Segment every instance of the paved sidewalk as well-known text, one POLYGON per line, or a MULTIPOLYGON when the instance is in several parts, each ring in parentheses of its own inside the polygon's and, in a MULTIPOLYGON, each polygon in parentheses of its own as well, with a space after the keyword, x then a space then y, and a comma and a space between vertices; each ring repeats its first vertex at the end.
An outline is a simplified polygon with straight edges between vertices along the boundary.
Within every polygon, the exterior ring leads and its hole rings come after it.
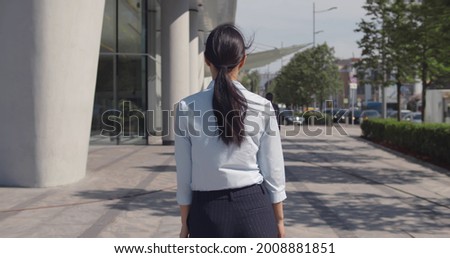
MULTIPOLYGON (((287 237, 450 237, 450 178, 441 169, 394 154, 358 138, 361 130, 356 126, 350 126, 345 129, 350 135, 323 135, 312 137, 301 134, 282 138, 286 165, 288 199, 285 203, 287 237)), ((175 163, 172 146, 162 146, 157 143, 149 146, 90 146, 87 176, 79 182, 67 186, 39 189, 17 188, 0 188, 0 237, 177 237, 180 225, 175 195, 175 163)), ((284 126, 283 132, 292 129, 284 126)))

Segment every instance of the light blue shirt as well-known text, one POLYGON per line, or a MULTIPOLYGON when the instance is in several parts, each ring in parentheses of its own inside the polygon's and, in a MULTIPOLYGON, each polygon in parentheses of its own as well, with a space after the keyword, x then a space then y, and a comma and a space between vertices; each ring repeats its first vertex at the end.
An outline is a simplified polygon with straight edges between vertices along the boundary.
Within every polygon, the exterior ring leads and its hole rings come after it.
POLYGON ((245 138, 240 147, 235 144, 226 145, 216 134, 216 124, 212 106, 214 87, 213 80, 206 90, 190 96, 178 102, 175 119, 175 152, 177 176, 177 202, 181 205, 190 205, 192 197, 192 191, 210 191, 237 188, 264 183, 269 191, 272 203, 277 203, 286 199, 284 162, 279 131, 274 110, 270 102, 264 98, 247 90, 239 82, 234 81, 235 86, 241 91, 247 100, 248 106, 246 118, 244 122, 246 134, 245 138))

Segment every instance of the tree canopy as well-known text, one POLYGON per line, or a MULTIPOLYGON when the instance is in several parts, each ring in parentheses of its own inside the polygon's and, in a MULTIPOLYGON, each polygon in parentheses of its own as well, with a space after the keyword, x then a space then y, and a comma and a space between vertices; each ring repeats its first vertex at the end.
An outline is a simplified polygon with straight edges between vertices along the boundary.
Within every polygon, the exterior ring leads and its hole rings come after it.
POLYGON ((292 58, 288 64, 283 67, 275 79, 275 90, 276 101, 283 103, 287 106, 297 105, 302 106, 309 106, 313 101, 314 95, 319 103, 323 102, 341 86, 339 72, 334 55, 334 49, 330 48, 327 44, 322 44, 314 48, 310 48, 302 52, 298 53, 292 58))
POLYGON ((259 93, 259 85, 261 80, 261 76, 259 72, 256 70, 254 70, 249 73, 245 73, 242 78, 241 81, 244 87, 245 87, 250 91, 254 93, 259 93))
POLYGON ((422 100, 422 113, 425 108, 425 96, 427 87, 435 80, 446 77, 450 74, 450 30, 450 0, 424 0, 419 3, 407 3, 403 0, 367 0, 363 7, 366 11, 366 19, 361 20, 356 31, 363 33, 363 37, 357 42, 361 50, 361 61, 356 65, 359 71, 364 71, 360 75, 360 80, 368 82, 375 86, 379 85, 385 87, 396 83, 399 91, 401 84, 419 78, 422 82, 423 87, 422 100), (365 76, 365 71, 372 71, 371 76, 365 76))

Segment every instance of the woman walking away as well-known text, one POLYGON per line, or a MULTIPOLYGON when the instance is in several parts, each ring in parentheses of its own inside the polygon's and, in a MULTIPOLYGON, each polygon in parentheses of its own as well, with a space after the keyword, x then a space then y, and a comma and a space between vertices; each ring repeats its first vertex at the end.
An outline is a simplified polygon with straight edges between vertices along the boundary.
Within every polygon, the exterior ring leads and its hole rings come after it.
POLYGON ((175 153, 177 169, 177 201, 180 206, 182 224, 180 237, 284 237, 285 233, 282 201, 286 198, 284 164, 280 137, 274 109, 268 100, 245 89, 237 80, 239 72, 246 60, 246 44, 240 31, 233 25, 225 24, 217 27, 211 32, 207 40, 205 50, 205 60, 210 69, 214 80, 210 84, 206 90, 190 96, 180 101, 177 106, 175 121, 175 153))

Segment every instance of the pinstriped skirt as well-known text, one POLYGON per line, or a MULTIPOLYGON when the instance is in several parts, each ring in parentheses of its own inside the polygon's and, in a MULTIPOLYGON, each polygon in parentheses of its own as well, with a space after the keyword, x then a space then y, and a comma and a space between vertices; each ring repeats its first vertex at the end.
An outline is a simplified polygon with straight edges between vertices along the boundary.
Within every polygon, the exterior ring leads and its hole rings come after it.
POLYGON ((194 191, 189 213, 187 220, 189 230, 191 238, 212 238, 216 237, 231 238, 242 238, 247 237, 251 238, 266 237, 266 238, 277 237, 278 232, 274 213, 268 192, 263 184, 256 184, 247 187, 232 189, 213 191, 194 191))

